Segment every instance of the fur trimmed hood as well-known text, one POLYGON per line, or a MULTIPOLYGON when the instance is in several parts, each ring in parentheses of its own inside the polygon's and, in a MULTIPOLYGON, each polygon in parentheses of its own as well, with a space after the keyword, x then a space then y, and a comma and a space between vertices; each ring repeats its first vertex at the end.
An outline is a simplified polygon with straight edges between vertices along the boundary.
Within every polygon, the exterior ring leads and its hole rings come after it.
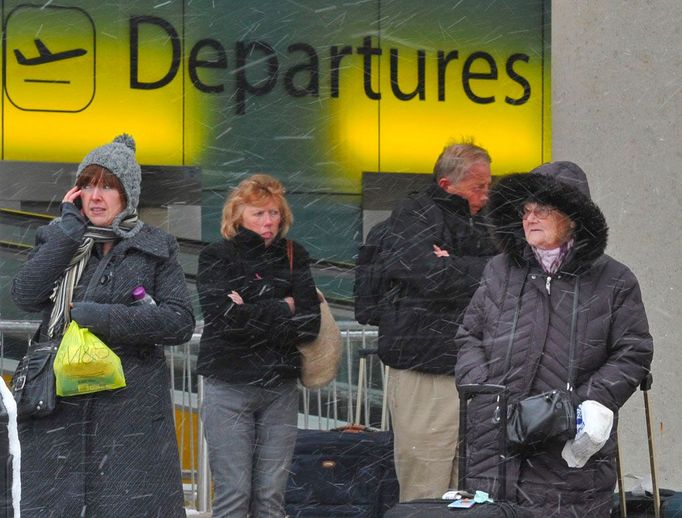
POLYGON ((491 191, 488 207, 490 220, 493 225, 494 236, 503 251, 519 262, 527 262, 529 255, 522 224, 520 212, 524 203, 531 202, 552 206, 568 216, 576 225, 574 232, 574 253, 570 261, 573 270, 582 264, 591 263, 603 254, 606 248, 608 235, 608 227, 603 213, 591 199, 585 174, 577 165, 570 162, 553 162, 539 167, 527 174, 519 174, 508 176, 500 180, 491 191))

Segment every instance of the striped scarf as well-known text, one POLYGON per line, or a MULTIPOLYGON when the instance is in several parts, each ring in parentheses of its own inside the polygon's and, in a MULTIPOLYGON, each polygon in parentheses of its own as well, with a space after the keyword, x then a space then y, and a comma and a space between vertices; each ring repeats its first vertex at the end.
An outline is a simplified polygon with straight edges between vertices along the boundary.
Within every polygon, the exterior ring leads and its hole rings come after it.
MULTIPOLYGON (((81 242, 69 264, 61 277, 56 283, 50 299, 54 303, 49 322, 47 333, 49 337, 53 338, 58 324, 62 321, 61 333, 65 330, 70 321, 70 305, 72 300, 74 288, 78 283, 92 252, 93 247, 95 243, 113 242, 121 238, 113 232, 112 227, 99 227, 88 225, 81 242)), ((135 214, 124 219, 120 226, 126 228, 134 228, 139 217, 135 214)))

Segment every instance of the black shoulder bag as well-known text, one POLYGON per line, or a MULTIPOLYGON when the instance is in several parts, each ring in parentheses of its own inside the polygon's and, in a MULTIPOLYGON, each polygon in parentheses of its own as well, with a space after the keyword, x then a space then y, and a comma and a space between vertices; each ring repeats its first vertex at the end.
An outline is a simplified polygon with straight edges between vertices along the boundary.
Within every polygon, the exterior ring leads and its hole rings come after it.
POLYGON ((31 417, 43 417, 52 413, 56 406, 56 388, 54 372, 54 361, 61 337, 42 342, 39 341, 41 328, 40 326, 30 341, 26 353, 17 366, 12 382, 12 392, 17 404, 17 418, 21 420, 31 417))
MULTIPOLYGON (((508 416, 506 432, 508 443, 517 448, 540 445, 549 440, 567 440, 576 436, 576 410, 572 401, 571 394, 573 390, 574 364, 579 284, 576 278, 574 293, 569 348, 569 354, 568 377, 566 389, 557 389, 528 397, 510 405, 508 416)), ((521 295, 515 312, 507 354, 505 360, 505 372, 502 385, 506 383, 511 363, 511 353, 520 309, 521 295)))
MULTIPOLYGON (((64 331, 63 325, 60 333, 52 332, 67 310, 71 301, 74 287, 78 282, 95 242, 110 240, 113 234, 96 227, 87 227, 83 240, 75 252, 56 287, 53 297, 54 305, 47 328, 48 341, 40 342, 41 325, 28 344, 27 352, 18 365, 12 381, 12 392, 17 403, 17 415, 20 420, 32 417, 43 417, 52 413, 56 407, 56 382, 54 372, 54 362, 64 331)), ((104 260, 99 267, 107 264, 104 260)), ((63 323, 68 324, 68 317, 63 323)))

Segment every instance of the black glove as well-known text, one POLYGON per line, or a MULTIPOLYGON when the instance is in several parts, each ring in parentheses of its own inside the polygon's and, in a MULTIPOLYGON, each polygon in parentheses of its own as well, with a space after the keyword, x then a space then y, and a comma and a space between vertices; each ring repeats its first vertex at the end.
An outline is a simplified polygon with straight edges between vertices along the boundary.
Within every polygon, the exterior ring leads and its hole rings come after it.
POLYGON ((61 211, 61 218, 59 224, 63 231, 71 238, 76 241, 80 241, 85 233, 87 223, 80 211, 72 202, 63 202, 60 207, 61 211))
POLYGON ((100 338, 106 341, 105 338, 108 337, 110 330, 109 305, 91 302, 76 302, 71 310, 71 318, 78 323, 79 326, 87 328, 100 338))

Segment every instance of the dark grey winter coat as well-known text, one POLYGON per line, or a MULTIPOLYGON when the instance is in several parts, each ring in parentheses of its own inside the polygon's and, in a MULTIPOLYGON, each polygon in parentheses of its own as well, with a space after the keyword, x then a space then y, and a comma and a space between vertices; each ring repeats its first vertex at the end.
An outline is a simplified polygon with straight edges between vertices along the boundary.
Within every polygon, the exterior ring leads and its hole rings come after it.
POLYGON ((390 222, 390 248, 382 252, 384 282, 390 287, 385 295, 380 312, 379 335, 379 356, 385 364, 398 369, 410 369, 427 373, 452 375, 457 356, 454 339, 462 315, 478 285, 486 263, 497 251, 490 239, 483 218, 471 215, 467 201, 459 196, 448 194, 435 183, 425 191, 405 200, 393 212, 390 222), (450 257, 437 257, 434 253, 433 245, 448 250, 450 257))
MULTIPOLYGON (((169 345, 182 343, 190 339, 194 328, 194 318, 182 270, 177 261, 178 245, 173 237, 158 229, 144 225, 135 237, 119 241, 105 257, 95 249, 74 292, 74 314, 120 356, 127 384, 124 389, 59 399, 56 411, 46 418, 31 420, 20 425, 22 452, 22 516, 140 517, 145 516, 184 517, 183 496, 167 369, 162 349, 153 344, 169 345), (132 288, 142 284, 158 306, 130 306, 132 288)), ((35 247, 11 286, 13 299, 21 309, 43 313, 42 329, 46 329, 52 305, 48 297, 79 243, 67 235, 59 223, 38 228, 35 247)))
MULTIPOLYGON (((607 237, 607 226, 602 213, 589 197, 551 175, 532 174, 509 177, 498 183, 491 193, 490 208, 496 234, 505 253, 494 258, 485 269, 482 283, 472 300, 457 338, 460 351, 456 369, 457 383, 506 383, 510 389, 511 402, 549 390, 566 388, 568 374, 568 349, 572 318, 576 317, 575 393, 577 402, 595 399, 616 413, 636 389, 649 370, 653 346, 637 280, 626 266, 604 254, 607 237), (536 201, 559 209, 577 224, 574 247, 557 274, 549 276, 540 268, 524 237, 519 210, 525 201, 536 201), (519 314, 511 351, 510 369, 506 373, 504 367, 514 314, 518 307, 519 314), (574 308, 574 293, 577 288, 578 298, 574 308)), ((533 451, 514 454, 507 465, 507 494, 536 511, 537 516, 609 516, 615 481, 615 422, 611 439, 582 469, 569 468, 561 456, 563 442, 550 443, 533 451)), ((492 420, 496 405, 493 399, 476 399, 470 404, 467 459, 468 477, 473 487, 491 490, 497 475, 499 456, 497 439, 498 427, 492 420)), ((562 173, 574 174, 563 167, 562 173)))

